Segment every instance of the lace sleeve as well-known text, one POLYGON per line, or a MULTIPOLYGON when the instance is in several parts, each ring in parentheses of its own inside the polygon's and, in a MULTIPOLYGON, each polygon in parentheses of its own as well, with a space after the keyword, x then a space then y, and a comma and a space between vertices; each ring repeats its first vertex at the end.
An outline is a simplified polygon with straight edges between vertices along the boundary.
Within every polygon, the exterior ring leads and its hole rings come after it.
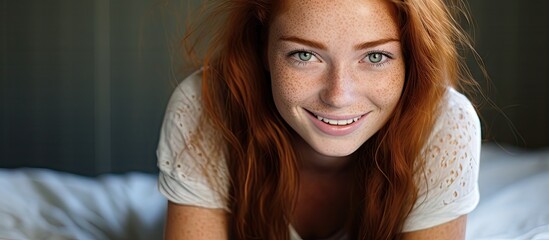
POLYGON ((425 148, 420 162, 425 164, 417 173, 416 180, 418 191, 418 197, 413 209, 405 223, 404 232, 414 231, 431 227, 450 221, 462 215, 467 214, 475 208, 479 201, 478 178, 481 138, 480 123, 475 110, 467 98, 454 90, 450 88, 443 102, 447 103, 435 125, 434 130, 425 148))
POLYGON ((160 192, 170 200, 175 203, 210 208, 227 208, 225 202, 227 194, 227 170, 225 165, 223 148, 219 141, 220 137, 209 124, 204 122, 201 103, 200 88, 201 76, 198 72, 186 79, 176 88, 169 101, 162 126, 157 151, 157 164, 160 170, 158 183, 160 192))

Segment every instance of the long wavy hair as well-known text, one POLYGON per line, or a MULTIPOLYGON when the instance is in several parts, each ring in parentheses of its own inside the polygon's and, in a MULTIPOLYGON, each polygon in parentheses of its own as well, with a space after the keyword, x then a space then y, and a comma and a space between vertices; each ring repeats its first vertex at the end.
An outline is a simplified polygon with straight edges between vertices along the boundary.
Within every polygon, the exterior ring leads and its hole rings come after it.
MULTIPOLYGON (((233 239, 289 239, 289 224, 298 194, 299 176, 295 152, 291 142, 293 131, 280 116, 274 104, 269 80, 270 76, 264 67, 263 55, 266 50, 266 37, 270 22, 283 1, 253 0, 219 0, 204 2, 199 13, 203 18, 196 24, 188 26, 184 41, 187 56, 198 59, 203 68, 202 93, 205 116, 221 134, 227 146, 226 159, 230 177, 228 205, 231 212, 229 230, 233 239)), ((463 82, 472 82, 461 53, 463 49, 473 50, 469 39, 460 26, 456 15, 468 12, 461 1, 450 3, 443 0, 386 0, 392 2, 397 10, 401 41, 406 63, 406 77, 402 96, 392 116, 383 128, 357 150, 354 171, 355 177, 352 204, 354 215, 349 226, 351 239, 400 239, 404 222, 418 196, 414 178, 422 169, 421 154, 439 114, 437 110, 440 102, 448 87, 457 87, 463 82)))

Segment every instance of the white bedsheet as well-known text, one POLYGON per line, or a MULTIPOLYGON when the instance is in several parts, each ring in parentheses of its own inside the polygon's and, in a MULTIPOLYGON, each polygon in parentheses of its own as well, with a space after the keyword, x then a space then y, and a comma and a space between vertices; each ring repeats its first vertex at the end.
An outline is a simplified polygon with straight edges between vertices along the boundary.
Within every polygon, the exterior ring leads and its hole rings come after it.
POLYGON ((549 150, 532 152, 528 152, 508 147, 503 148, 492 145, 485 145, 482 150, 479 180, 481 198, 478 208, 468 216, 468 239, 479 240, 535 239, 540 240, 549 240, 549 150))
POLYGON ((0 239, 161 239, 166 201, 157 191, 156 180, 155 176, 138 173, 130 173, 122 175, 107 175, 96 178, 90 178, 42 169, 19 169, 17 170, 0 170, 0 239))
MULTIPOLYGON (((166 201, 157 191, 156 178, 153 174, 131 173, 119 175, 106 175, 95 178, 85 177, 42 169, 22 169, 12 170, 0 169, 0 239, 161 239, 166 201)), ((481 201, 476 210, 469 215, 467 237, 474 240, 539 239, 549 240, 549 151, 537 152, 523 152, 510 148, 507 152, 493 145, 484 145, 481 156, 480 183, 481 201)))

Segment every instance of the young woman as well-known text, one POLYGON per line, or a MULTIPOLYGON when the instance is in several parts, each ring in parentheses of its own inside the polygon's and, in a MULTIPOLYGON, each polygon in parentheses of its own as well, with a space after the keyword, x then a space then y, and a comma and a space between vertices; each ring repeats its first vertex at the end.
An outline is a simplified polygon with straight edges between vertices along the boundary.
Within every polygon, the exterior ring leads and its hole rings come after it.
POLYGON ((173 95, 168 106, 158 148, 159 189, 169 200, 165 233, 167 239, 464 239, 467 214, 475 208, 479 198, 477 183, 480 146, 480 124, 474 108, 468 100, 456 90, 467 79, 459 52, 462 46, 470 46, 451 13, 455 10, 440 0, 277 0, 227 0, 213 2, 205 8, 210 11, 203 24, 189 30, 190 34, 209 32, 196 41, 208 46, 200 69, 181 83, 173 95))

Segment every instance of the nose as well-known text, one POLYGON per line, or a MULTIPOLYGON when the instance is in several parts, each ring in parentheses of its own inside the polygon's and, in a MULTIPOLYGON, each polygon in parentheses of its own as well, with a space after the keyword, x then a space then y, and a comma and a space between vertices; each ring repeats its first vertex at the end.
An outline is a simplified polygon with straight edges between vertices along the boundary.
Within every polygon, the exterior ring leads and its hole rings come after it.
POLYGON ((332 107, 337 108, 342 108, 350 105, 356 100, 355 96, 355 92, 357 91, 353 77, 352 71, 343 67, 332 67, 326 77, 324 87, 320 93, 320 98, 322 102, 332 107))

